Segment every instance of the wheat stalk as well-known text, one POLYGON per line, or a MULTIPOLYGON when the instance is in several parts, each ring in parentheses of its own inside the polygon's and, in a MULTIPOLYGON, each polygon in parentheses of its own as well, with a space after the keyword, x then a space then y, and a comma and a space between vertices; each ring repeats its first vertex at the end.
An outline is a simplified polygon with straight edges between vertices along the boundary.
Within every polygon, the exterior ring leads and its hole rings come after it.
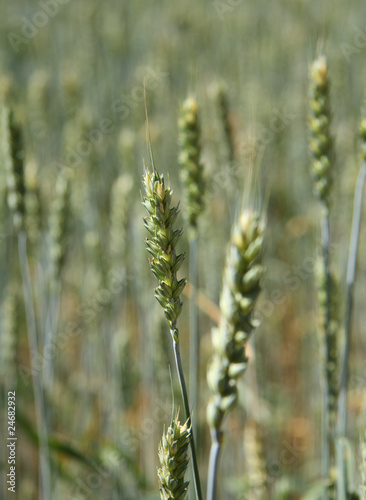
MULTIPOLYGON (((184 254, 176 254, 176 245, 182 233, 182 229, 174 229, 174 223, 178 214, 178 207, 171 206, 172 191, 169 187, 165 187, 164 177, 154 168, 153 173, 146 169, 143 180, 145 191, 143 203, 149 215, 144 218, 144 223, 152 238, 146 240, 147 249, 151 257, 150 263, 152 272, 159 282, 158 286, 155 290, 155 296, 162 307, 168 324, 172 339, 177 370, 186 417, 190 421, 191 417, 186 386, 181 360, 179 342, 179 332, 176 323, 182 309, 182 304, 180 296, 186 283, 185 279, 178 280, 177 273, 184 259, 184 254)), ((191 444, 192 462, 196 495, 199 500, 202 498, 199 475, 194 442, 194 436, 192 435, 191 444)))
MULTIPOLYGON (((7 200, 13 223, 14 228, 18 236, 18 251, 23 287, 24 301, 26 316, 29 349, 31 353, 39 353, 36 321, 35 316, 32 286, 28 262, 27 247, 27 238, 25 230, 25 192, 24 169, 24 152, 21 129, 14 119, 12 112, 4 106, 1 110, 1 146, 5 165, 8 194, 7 200)), ((37 428, 40 444, 40 481, 42 485, 43 494, 45 498, 51 498, 51 479, 50 460, 48 446, 48 433, 46 423, 45 403, 41 379, 39 370, 32 370, 32 379, 35 405, 37 428)))
POLYGON ((331 329, 331 275, 329 250, 330 246, 329 223, 329 196, 333 179, 333 143, 330 131, 331 116, 329 98, 329 79, 327 62, 324 56, 320 56, 312 65, 310 69, 310 113, 309 122, 310 136, 310 149, 312 156, 312 164, 311 171, 314 191, 321 203, 322 209, 321 223, 322 239, 322 277, 318 284, 318 288, 324 295, 323 303, 321 308, 325 357, 324 370, 325 385, 323 397, 322 448, 323 478, 331 478, 331 471, 335 465, 334 426, 330 411, 330 400, 332 399, 330 373, 328 369, 334 359, 334 344, 331 329))
POLYGON ((242 213, 234 228, 227 254, 223 285, 220 301, 221 318, 218 328, 213 329, 212 335, 214 355, 208 371, 208 384, 213 394, 210 400, 207 410, 207 417, 211 433, 212 443, 210 457, 207 500, 214 500, 216 496, 216 485, 218 461, 223 437, 222 425, 225 415, 233 408, 237 401, 237 379, 246 370, 247 362, 245 347, 249 337, 256 324, 253 318, 253 312, 260 289, 260 281, 263 271, 260 259, 262 250, 264 225, 255 211, 247 210, 242 213))
POLYGON ((342 359, 339 402, 339 410, 338 431, 339 435, 344 436, 346 432, 347 414, 347 392, 348 384, 349 356, 353 310, 353 292, 356 270, 358 246, 361 222, 361 217, 363 202, 363 194, 366 177, 366 103, 365 103, 359 128, 359 157, 360 167, 355 189, 353 215, 347 270, 346 285, 345 324, 345 345, 342 359))

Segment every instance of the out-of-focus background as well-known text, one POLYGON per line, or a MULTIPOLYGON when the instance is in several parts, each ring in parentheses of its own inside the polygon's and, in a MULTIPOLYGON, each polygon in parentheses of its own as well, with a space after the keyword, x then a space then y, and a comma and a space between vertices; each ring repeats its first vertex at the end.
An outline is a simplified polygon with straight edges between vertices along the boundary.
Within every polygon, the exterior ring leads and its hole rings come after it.
MULTIPOLYGON (((208 398, 206 370, 211 353, 210 331, 217 318, 223 265, 230 227, 243 203, 259 199, 267 212, 264 290, 257 311, 262 323, 251 344, 249 369, 240 384, 240 405, 225 422, 226 435, 220 465, 221 499, 258 498, 247 494, 248 453, 242 429, 245 422, 257 431, 270 498, 298 498, 320 479, 321 372, 313 271, 320 249, 319 206, 312 194, 307 126, 308 66, 317 54, 325 53, 329 62, 336 158, 331 220, 332 268, 344 285, 354 186, 357 173, 357 131, 366 78, 366 31, 363 2, 287 0, 263 1, 230 0, 171 2, 70 0, 0 1, 0 94, 24 129, 28 250, 36 318, 39 352, 30 351, 15 234, 6 204, 5 171, 1 166, 0 257, 1 292, 0 369, 1 399, 1 498, 8 498, 4 479, 7 466, 6 392, 16 390, 17 434, 17 494, 8 497, 29 500, 41 499, 39 447, 42 420, 52 499, 158 499, 157 447, 164 429, 170 422, 175 392, 175 407, 180 405, 170 340, 161 309, 154 297, 156 282, 149 269, 141 201, 143 158, 148 166, 144 96, 145 87, 151 141, 156 167, 170 180, 176 204, 181 197, 177 159, 177 120, 179 105, 189 95, 195 96, 200 107, 202 159, 207 181, 205 208, 199 223, 199 319, 201 343, 197 445, 202 481, 205 485, 210 440, 205 415, 208 398), (56 195, 56 178, 65 170, 72 175, 66 241, 67 252, 59 281, 50 286, 51 208, 56 195), (217 96, 219 86, 226 92, 229 122, 234 140, 234 160, 230 162, 217 96), (36 372, 42 382, 43 415, 37 417, 33 380, 36 372)), ((361 232, 355 299, 349 399, 349 436, 357 469, 360 416, 366 379, 363 331, 365 320, 365 227, 361 232)), ((183 365, 188 368, 188 299, 186 295, 180 323, 183 365)), ((181 240, 181 251, 188 251, 187 230, 181 240)), ((185 262, 179 274, 187 277, 188 268, 185 262)))

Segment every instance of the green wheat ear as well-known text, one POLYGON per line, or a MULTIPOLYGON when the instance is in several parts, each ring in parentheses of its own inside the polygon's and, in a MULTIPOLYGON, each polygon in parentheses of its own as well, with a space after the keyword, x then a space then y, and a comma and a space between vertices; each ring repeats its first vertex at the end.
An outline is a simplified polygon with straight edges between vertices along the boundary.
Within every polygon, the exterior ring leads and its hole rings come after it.
POLYGON ((67 237, 70 209, 71 175, 69 171, 60 171, 60 172, 56 180, 55 197, 51 208, 50 221, 51 251, 51 259, 53 284, 56 284, 61 274, 65 262, 67 247, 67 237))
POLYGON ((17 296, 14 285, 8 284, 6 290, 4 301, 2 305, 2 331, 0 337, 0 379, 4 374, 4 378, 8 377, 12 380, 16 372, 16 349, 17 337, 18 317, 17 296))
POLYGON ((6 176, 7 194, 7 201, 9 209, 13 217, 13 223, 16 231, 24 230, 25 206, 25 192, 24 169, 24 157, 23 142, 21 130, 14 118, 13 114, 7 107, 3 106, 0 113, 1 147, 6 176))
POLYGON ((225 160, 232 164, 235 158, 235 144, 233 128, 230 119, 230 109, 227 88, 227 86, 222 82, 212 85, 212 91, 213 97, 215 101, 216 106, 220 123, 224 137, 223 136, 225 153, 224 156, 225 160))
POLYGON ((247 358, 245 352, 245 346, 250 334, 256 325, 252 315, 260 289, 260 281, 263 271, 260 259, 262 250, 264 225, 256 212, 248 210, 243 213, 234 229, 230 245, 228 250, 222 292, 220 300, 221 320, 218 328, 213 330, 213 359, 208 372, 208 383, 213 395, 209 403, 207 411, 208 421, 211 429, 219 431, 225 414, 234 406, 237 400, 237 379, 247 368, 247 358))
POLYGON ((200 162, 200 129, 198 113, 198 105, 196 100, 192 98, 187 98, 180 107, 180 113, 178 121, 178 139, 179 149, 178 162, 181 166, 180 177, 183 188, 183 194, 185 205, 184 213, 189 225, 189 235, 195 237, 197 230, 197 220, 204 207, 204 193, 205 185, 203 177, 203 168, 200 162))
POLYGON ((26 193, 25 197, 26 213, 26 231, 31 245, 35 245, 39 240, 41 234, 42 226, 41 192, 37 176, 37 166, 32 162, 26 164, 25 174, 26 182, 26 193))
POLYGON ((164 177, 155 170, 151 172, 147 169, 143 178, 145 193, 143 203, 149 215, 144 218, 144 223, 152 238, 146 240, 147 249, 151 256, 150 264, 153 274, 159 280, 159 285, 155 290, 155 296, 163 309, 171 331, 176 332, 175 324, 182 310, 181 294, 186 283, 185 279, 177 280, 177 273, 184 259, 184 254, 176 254, 176 245, 182 233, 182 229, 174 229, 174 224, 179 212, 178 207, 171 207, 172 190, 164 185, 164 177))
POLYGON ((191 428, 188 424, 188 421, 181 425, 178 416, 179 411, 175 418, 162 438, 158 454, 161 467, 157 471, 160 484, 160 496, 162 500, 183 500, 186 496, 188 489, 189 481, 186 482, 184 477, 187 470, 189 460, 188 455, 188 449, 191 438, 191 428))
POLYGON ((321 55, 312 65, 310 69, 310 115, 309 119, 310 139, 310 149, 313 159, 311 172, 312 174, 314 191, 321 201, 328 207, 329 203, 329 193, 332 183, 332 161, 333 163, 332 138, 330 132, 331 114, 329 100, 329 86, 328 67, 325 57, 321 55))
POLYGON ((267 483, 266 465, 263 457, 261 440, 259 430, 257 423, 253 421, 248 423, 245 427, 244 432, 244 441, 243 439, 246 468, 246 473, 248 492, 248 497, 252 500, 263 500, 268 498, 267 483))

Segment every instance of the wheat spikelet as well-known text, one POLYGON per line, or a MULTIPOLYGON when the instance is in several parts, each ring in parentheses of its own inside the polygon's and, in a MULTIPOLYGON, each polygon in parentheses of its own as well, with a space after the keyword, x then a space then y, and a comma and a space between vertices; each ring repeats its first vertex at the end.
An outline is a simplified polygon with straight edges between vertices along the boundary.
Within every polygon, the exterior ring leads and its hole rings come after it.
POLYGON ((191 438, 191 428, 188 424, 188 421, 181 425, 177 414, 175 418, 162 438, 158 453, 161 466, 158 470, 158 476, 160 484, 160 495, 162 500, 183 500, 186 496, 188 489, 189 482, 186 482, 184 477, 187 470, 189 460, 188 457, 188 449, 191 438))

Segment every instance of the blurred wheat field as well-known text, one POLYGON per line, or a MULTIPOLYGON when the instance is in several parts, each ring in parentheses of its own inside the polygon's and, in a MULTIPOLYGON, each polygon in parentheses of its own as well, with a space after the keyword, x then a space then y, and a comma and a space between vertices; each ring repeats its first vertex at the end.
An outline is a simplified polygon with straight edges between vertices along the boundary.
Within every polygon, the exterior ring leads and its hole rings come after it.
MULTIPOLYGON (((366 35, 362 2, 288 0, 247 2, 238 0, 169 2, 72 0, 0 1, 0 91, 1 113, 0 162, 0 276, 1 497, 25 500, 134 499, 159 499, 158 446, 180 407, 181 425, 185 422, 171 339, 162 310, 153 293, 157 283, 149 268, 142 202, 144 165, 150 167, 145 110, 145 98, 154 163, 172 189, 172 207, 180 202, 176 228, 184 228, 176 250, 187 254, 177 277, 189 279, 180 297, 184 305, 178 321, 183 369, 189 379, 189 337, 192 296, 197 306, 199 339, 198 402, 193 409, 193 427, 203 493, 207 488, 208 460, 211 440, 205 412, 211 395, 206 374, 212 354, 211 330, 220 322, 220 298, 227 247, 233 226, 246 203, 260 207, 266 219, 261 288, 255 315, 261 322, 249 342, 247 372, 238 381, 238 405, 223 422, 225 433, 219 467, 218 500, 325 498, 321 479, 322 359, 319 345, 316 270, 321 251, 320 205, 312 191, 308 126, 309 104, 309 65, 321 52, 328 56, 334 159, 333 187, 330 197, 330 260, 340 290, 337 309, 340 317, 339 352, 345 348, 343 325, 347 263, 355 186, 359 168, 359 126, 364 95, 366 35), (197 223, 197 284, 191 283, 189 266, 192 249, 184 188, 180 180, 184 161, 178 160, 182 129, 179 120, 186 97, 194 97, 199 106, 200 156, 205 181, 204 206, 197 223), (8 392, 16 391, 16 494, 8 492, 8 392), (24 164, 24 187, 8 165, 7 111, 9 107, 22 134, 24 144, 16 150, 18 160, 24 164)), ((364 390, 366 383, 364 324, 366 224, 360 230, 354 297, 347 402, 347 466, 350 498, 365 498, 364 390)), ((188 498, 195 498, 190 468, 185 479, 191 481, 188 498)))

